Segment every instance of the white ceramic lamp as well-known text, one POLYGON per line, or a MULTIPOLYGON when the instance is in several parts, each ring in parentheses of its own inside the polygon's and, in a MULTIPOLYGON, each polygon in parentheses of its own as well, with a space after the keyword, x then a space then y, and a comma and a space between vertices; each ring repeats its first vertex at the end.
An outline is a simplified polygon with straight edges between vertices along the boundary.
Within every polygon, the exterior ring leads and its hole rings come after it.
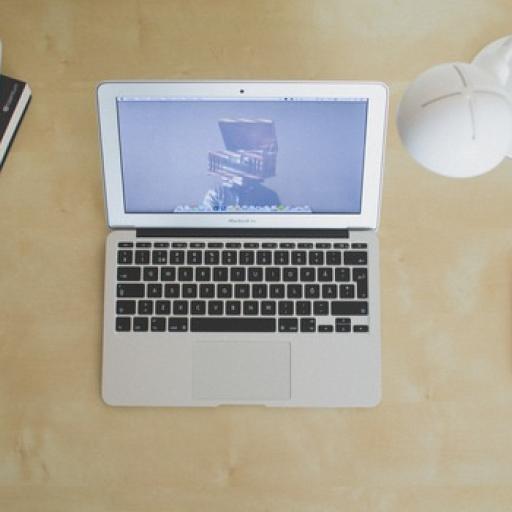
POLYGON ((398 109, 397 124, 402 141, 415 160, 429 170, 450 177, 468 177, 480 175, 493 169, 507 156, 512 156, 512 36, 497 41, 485 48, 475 59, 472 64, 462 63, 451 63, 438 65, 421 74, 409 87, 403 97, 398 109))

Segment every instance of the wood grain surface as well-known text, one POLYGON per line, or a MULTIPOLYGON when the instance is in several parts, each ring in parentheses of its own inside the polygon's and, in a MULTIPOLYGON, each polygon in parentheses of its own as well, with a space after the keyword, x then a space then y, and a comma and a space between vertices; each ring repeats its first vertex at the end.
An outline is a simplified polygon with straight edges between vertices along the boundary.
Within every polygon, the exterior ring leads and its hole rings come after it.
POLYGON ((512 341, 511 332, 512 212, 512 161, 506 161, 493 172, 476 179, 455 181, 425 172, 406 154, 396 134, 396 106, 408 83, 422 71, 439 62, 469 61, 485 44, 512 31, 511 0, 372 0, 143 1, 0 0, 0 37, 4 43, 3 73, 29 81, 34 98, 0 176, 0 508, 1 512, 270 511, 316 512, 345 511, 512 511, 512 341), (100 398, 101 328, 105 225, 94 87, 104 79, 163 79, 340 79, 383 80, 391 86, 391 97, 381 229, 383 400, 379 408, 366 410, 275 410, 258 407, 224 407, 217 409, 110 408, 100 398))

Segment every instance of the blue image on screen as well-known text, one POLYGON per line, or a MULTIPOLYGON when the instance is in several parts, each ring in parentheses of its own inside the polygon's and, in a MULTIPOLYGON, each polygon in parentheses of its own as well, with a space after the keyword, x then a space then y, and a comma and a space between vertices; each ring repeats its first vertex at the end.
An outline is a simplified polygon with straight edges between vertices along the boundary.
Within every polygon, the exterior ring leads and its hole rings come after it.
POLYGON ((363 176, 367 110, 366 101, 201 100, 168 100, 118 99, 118 110, 125 211, 131 213, 314 213, 360 214, 363 176))

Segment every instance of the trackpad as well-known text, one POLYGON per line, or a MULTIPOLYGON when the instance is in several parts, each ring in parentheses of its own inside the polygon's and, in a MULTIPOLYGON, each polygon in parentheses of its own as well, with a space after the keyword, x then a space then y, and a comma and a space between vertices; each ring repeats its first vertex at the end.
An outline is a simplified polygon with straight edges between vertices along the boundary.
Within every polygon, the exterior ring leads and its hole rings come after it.
POLYGON ((251 401, 284 400, 290 399, 290 361, 291 351, 289 343, 249 342, 238 341, 230 342, 209 342, 195 343, 193 349, 193 398, 209 400, 232 400, 251 401))

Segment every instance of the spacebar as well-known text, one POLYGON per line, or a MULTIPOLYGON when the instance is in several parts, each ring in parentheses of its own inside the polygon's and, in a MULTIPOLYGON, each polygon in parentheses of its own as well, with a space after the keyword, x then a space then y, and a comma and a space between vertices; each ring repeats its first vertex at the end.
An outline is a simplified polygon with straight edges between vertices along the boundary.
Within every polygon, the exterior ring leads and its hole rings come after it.
POLYGON ((191 318, 191 331, 200 332, 276 332, 276 320, 273 318, 191 318))

